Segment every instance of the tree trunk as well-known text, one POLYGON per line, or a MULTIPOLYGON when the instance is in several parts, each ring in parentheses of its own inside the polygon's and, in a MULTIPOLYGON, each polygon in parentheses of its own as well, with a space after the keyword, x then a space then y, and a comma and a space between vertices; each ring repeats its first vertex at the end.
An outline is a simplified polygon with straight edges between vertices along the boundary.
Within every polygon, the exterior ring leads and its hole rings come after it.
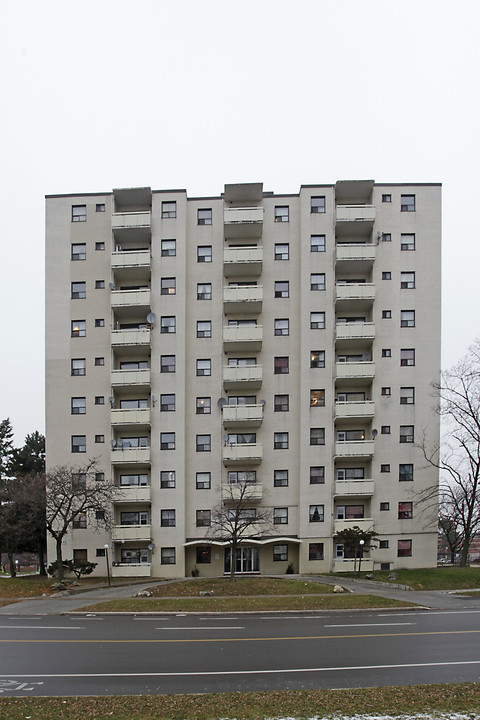
POLYGON ((13 556, 13 553, 7 552, 8 560, 9 558, 10 570, 10 577, 12 577, 12 578, 16 577, 16 568, 13 556))
POLYGON ((56 549, 57 569, 56 578, 60 583, 63 579, 64 570, 63 566, 62 549, 62 538, 56 538, 56 549))
POLYGON ((231 554, 230 581, 232 582, 236 582, 235 572, 236 554, 236 550, 237 546, 236 542, 233 542, 230 549, 231 554))
POLYGON ((469 543, 464 542, 464 543, 461 550, 460 561, 459 563, 460 567, 466 567, 468 563, 469 545, 469 543))
POLYGON ((37 554, 38 555, 39 573, 40 576, 46 576, 47 574, 46 570, 45 559, 43 550, 39 550, 37 554))

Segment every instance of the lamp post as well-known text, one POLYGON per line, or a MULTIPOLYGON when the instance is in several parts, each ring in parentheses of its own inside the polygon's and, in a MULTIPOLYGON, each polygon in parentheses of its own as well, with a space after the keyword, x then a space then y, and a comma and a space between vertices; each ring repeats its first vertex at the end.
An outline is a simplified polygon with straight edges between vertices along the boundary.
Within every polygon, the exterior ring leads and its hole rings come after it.
POLYGON ((108 584, 110 587, 111 583, 110 570, 109 563, 108 548, 108 544, 105 544, 104 547, 105 548, 106 564, 107 572, 108 584))
POLYGON ((359 556, 359 564, 358 573, 360 577, 361 565, 363 554, 363 550, 365 541, 362 538, 359 542, 360 549, 359 556))

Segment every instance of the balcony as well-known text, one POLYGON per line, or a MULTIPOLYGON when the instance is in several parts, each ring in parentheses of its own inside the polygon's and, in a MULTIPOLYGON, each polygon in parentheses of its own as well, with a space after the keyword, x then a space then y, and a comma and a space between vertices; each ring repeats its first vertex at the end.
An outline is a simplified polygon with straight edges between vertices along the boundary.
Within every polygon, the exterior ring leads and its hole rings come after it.
POLYGON ((371 233, 372 231, 376 216, 375 210, 375 206, 363 204, 350 204, 346 205, 336 205, 336 235, 344 234, 353 235, 363 235, 371 233))
POLYGON ((224 351, 252 351, 261 350, 263 337, 263 330, 262 326, 224 326, 223 331, 223 343, 224 351))
POLYGON ((371 457, 374 455, 374 448, 375 444, 373 440, 361 440, 357 441, 335 442, 335 453, 336 457, 350 458, 371 457))
POLYGON ((343 497, 350 496, 371 496, 374 492, 374 481, 370 479, 363 479, 359 480, 339 480, 335 481, 335 495, 343 497))
POLYGON ((257 276, 261 274, 263 263, 263 247, 253 246, 255 247, 229 248, 224 248, 224 273, 226 277, 241 276, 257 276))
POLYGON ((141 269, 150 268, 151 264, 151 255, 150 250, 141 250, 137 251, 121 251, 112 253, 111 260, 112 269, 141 268, 141 269))
POLYGON ((111 333, 111 345, 115 347, 122 346, 133 346, 137 345, 150 346, 150 328, 143 328, 141 329, 134 329, 112 330, 111 333))
POLYGON ((346 419, 344 420, 359 418, 372 418, 375 414, 375 403, 372 401, 335 401, 335 419, 346 419))
POLYGON ((118 503, 151 503, 151 490, 150 486, 130 485, 132 486, 121 486, 114 488, 113 497, 113 502, 118 503))
POLYGON ((150 425, 150 408, 142 408, 140 409, 111 409, 111 425, 117 427, 136 425, 150 425))
POLYGON ((263 300, 263 286, 251 285, 253 286, 228 287, 224 287, 223 294, 224 313, 246 313, 250 312, 255 313, 261 312, 263 300))
MULTIPOLYGON (((344 530, 349 529, 355 526, 359 527, 363 532, 369 532, 373 530, 374 522, 372 518, 356 518, 352 519, 335 519, 334 524, 334 533, 336 534, 344 530)), ((362 566, 363 564, 363 558, 362 560, 362 566)))
POLYGON ((111 370, 111 383, 112 387, 121 387, 123 386, 141 388, 145 388, 150 386, 151 378, 150 369, 145 369, 141 370, 111 370))
POLYGON ((149 541, 151 538, 151 525, 116 525, 111 528, 111 537, 113 542, 133 541, 144 540, 149 541))
POLYGON ((151 563, 140 563, 136 564, 130 563, 118 563, 112 564, 111 573, 113 578, 132 577, 151 577, 151 563))
POLYGON ((111 456, 111 461, 113 465, 144 464, 150 465, 150 447, 144 447, 138 448, 132 447, 130 448, 118 448, 112 449, 111 456))
POLYGON ((262 236, 263 226, 264 211, 263 207, 256 206, 254 207, 226 207, 224 210, 224 236, 226 240, 235 239, 257 239, 262 236))
POLYGON ((371 283, 339 283, 336 284, 336 299, 337 305, 345 304, 348 308, 350 300, 363 305, 370 305, 375 299, 375 284, 371 283))
POLYGON ((151 211, 144 211, 142 212, 124 212, 112 214, 112 229, 115 240, 119 242, 125 241, 140 242, 149 242, 151 237, 151 211))
POLYGON ((229 444, 224 446, 223 449, 222 458, 225 465, 246 464, 259 464, 262 460, 263 453, 261 444, 255 443, 249 444, 229 444))
POLYGON ((371 268, 375 260, 376 254, 376 245, 369 243, 337 243, 336 248, 336 261, 341 271, 353 273, 358 272, 368 272, 371 268))
POLYGON ((252 405, 223 405, 223 424, 225 428, 246 424, 253 427, 259 427, 263 421, 263 404, 256 404, 252 405))
POLYGON ((224 483, 222 486, 222 501, 225 503, 232 502, 236 502, 240 500, 249 501, 261 501, 263 494, 263 489, 261 483, 256 483, 248 484, 245 486, 241 484, 232 484, 224 483))
POLYGON ((336 341, 363 340, 375 340, 375 322, 353 322, 351 323, 336 323, 336 341))
POLYGON ((363 380, 372 381, 375 376, 375 363, 370 361, 366 361, 364 362, 346 362, 336 363, 336 380, 363 380))
POLYGON ((111 304, 112 308, 133 307, 139 307, 150 308, 150 291, 149 287, 144 289, 137 290, 116 290, 111 292, 111 304))
POLYGON ((224 366, 223 371, 223 385, 225 390, 240 389, 261 389, 263 378, 263 365, 249 365, 247 366, 224 366))
MULTIPOLYGON (((353 573, 355 568, 356 567, 357 571, 359 563, 357 558, 356 565, 354 560, 349 559, 347 560, 334 560, 333 573, 339 573, 346 572, 353 573)), ((367 558, 362 558, 361 567, 362 571, 373 572, 374 567, 374 563, 373 559, 367 558)))

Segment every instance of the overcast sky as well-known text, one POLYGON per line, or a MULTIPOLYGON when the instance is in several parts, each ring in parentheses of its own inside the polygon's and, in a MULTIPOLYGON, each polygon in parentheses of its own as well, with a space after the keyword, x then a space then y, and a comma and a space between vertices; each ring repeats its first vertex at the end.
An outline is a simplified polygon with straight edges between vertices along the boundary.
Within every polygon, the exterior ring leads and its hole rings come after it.
POLYGON ((479 40, 480 2, 433 0, 243 0, 239 3, 226 0, 85 0, 81 2, 22 0, 2 3, 0 144, 2 239, 1 286, 0 419, 10 416, 20 445, 26 433, 44 429, 44 194, 107 191, 115 187, 186 188, 189 196, 220 194, 226 182, 262 181, 265 189, 280 193, 297 193, 300 185, 366 178, 382 182, 443 182, 443 363, 446 368, 462 356, 480 331, 478 319, 479 245, 477 178, 479 163, 479 40))

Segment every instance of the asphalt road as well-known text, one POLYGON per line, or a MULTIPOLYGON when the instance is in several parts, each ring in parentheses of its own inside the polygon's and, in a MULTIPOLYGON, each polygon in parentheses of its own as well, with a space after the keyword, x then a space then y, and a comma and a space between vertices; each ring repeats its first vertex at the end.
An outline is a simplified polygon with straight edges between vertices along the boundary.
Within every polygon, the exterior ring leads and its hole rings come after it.
POLYGON ((480 677, 480 608, 453 610, 401 610, 397 611, 271 615, 265 614, 127 616, 48 616, 3 614, 0 618, 0 696, 37 695, 89 695, 171 693, 196 693, 230 691, 357 687, 442 682, 478 681, 480 677))

